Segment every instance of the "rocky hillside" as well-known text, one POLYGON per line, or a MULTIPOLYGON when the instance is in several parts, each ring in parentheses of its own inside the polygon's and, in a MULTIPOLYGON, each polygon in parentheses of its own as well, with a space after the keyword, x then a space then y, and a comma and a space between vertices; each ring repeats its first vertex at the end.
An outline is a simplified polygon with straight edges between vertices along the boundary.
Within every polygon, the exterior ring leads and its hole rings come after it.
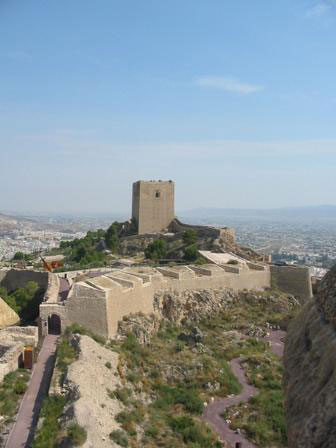
POLYGON ((326 276, 321 283, 316 297, 307 304, 297 318, 291 324, 288 334, 284 358, 285 366, 285 384, 288 427, 289 446, 293 448, 334 448, 336 444, 336 412, 335 408, 336 392, 336 265, 326 276))

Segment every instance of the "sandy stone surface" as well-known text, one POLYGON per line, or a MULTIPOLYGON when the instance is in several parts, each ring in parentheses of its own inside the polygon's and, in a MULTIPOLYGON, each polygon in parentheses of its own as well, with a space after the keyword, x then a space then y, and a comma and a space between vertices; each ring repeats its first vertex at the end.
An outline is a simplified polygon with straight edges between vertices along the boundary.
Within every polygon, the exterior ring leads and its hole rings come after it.
POLYGON ((64 386, 67 392, 69 392, 75 400, 67 412, 71 420, 71 415, 73 412, 74 419, 83 427, 87 430, 87 440, 83 448, 109 448, 113 447, 118 448, 116 444, 109 439, 109 434, 116 429, 121 429, 115 420, 115 416, 124 408, 119 400, 111 399, 108 395, 108 389, 114 391, 118 386, 122 387, 119 377, 117 374, 118 354, 110 350, 103 347, 87 336, 73 335, 73 342, 79 354, 79 358, 69 367, 66 381, 64 386), (105 367, 108 362, 111 364, 111 368, 105 367))

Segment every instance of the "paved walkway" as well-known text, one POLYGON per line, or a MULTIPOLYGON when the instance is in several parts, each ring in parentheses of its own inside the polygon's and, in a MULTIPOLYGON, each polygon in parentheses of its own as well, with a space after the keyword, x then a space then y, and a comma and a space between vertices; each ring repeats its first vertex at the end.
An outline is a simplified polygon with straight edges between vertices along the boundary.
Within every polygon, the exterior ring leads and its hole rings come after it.
MULTIPOLYGON (((204 411, 203 418, 219 435, 222 440, 227 442, 234 448, 239 441, 241 444, 241 448, 257 448, 256 445, 246 439, 242 434, 238 434, 233 430, 229 426, 221 415, 229 408, 242 402, 246 402, 252 397, 258 394, 258 389, 248 383, 243 369, 240 364, 240 358, 235 358, 229 363, 234 374, 238 379, 242 386, 242 392, 238 395, 228 397, 224 399, 217 399, 206 407, 204 411)), ((265 339, 270 342, 271 350, 276 354, 282 357, 284 345, 283 340, 286 334, 284 331, 270 331, 270 334, 265 339)))
POLYGON ((58 336, 54 335, 46 335, 36 363, 34 367, 29 385, 21 403, 19 411, 14 425, 6 443, 5 448, 29 448, 32 442, 40 411, 43 398, 47 395, 53 370, 55 360, 56 344, 58 336))

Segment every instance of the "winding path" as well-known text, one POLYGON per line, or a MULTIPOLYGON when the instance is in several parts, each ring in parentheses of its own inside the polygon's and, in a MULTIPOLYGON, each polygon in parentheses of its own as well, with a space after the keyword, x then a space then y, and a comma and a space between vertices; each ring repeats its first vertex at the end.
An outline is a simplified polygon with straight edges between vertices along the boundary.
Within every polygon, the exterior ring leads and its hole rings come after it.
MULTIPOLYGON (((230 407, 249 400, 252 397, 258 394, 258 389, 248 383, 243 369, 240 363, 240 358, 235 358, 229 363, 234 374, 238 379, 242 386, 242 392, 238 395, 228 397, 224 399, 218 399, 208 405, 203 414, 203 418, 219 435, 222 440, 228 442, 232 447, 236 447, 236 443, 241 443, 241 448, 257 448, 257 446, 245 438, 242 434, 238 434, 233 430, 229 426, 221 415, 230 407)), ((270 347, 273 352, 279 356, 282 356, 284 345, 283 340, 286 334, 284 331, 270 331, 269 335, 264 339, 270 343, 270 347)))

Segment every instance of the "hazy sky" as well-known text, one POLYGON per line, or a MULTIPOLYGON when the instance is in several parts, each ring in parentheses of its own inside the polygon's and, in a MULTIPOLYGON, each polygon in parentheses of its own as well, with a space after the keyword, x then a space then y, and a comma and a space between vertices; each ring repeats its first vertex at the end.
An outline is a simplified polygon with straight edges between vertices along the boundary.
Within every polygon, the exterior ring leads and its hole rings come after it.
POLYGON ((270 207, 336 203, 336 1, 330 0, 81 0, 0 0, 0 210, 60 212, 116 212, 130 210, 131 184, 136 179, 174 179, 176 183, 177 210, 204 206, 215 207, 270 207))

